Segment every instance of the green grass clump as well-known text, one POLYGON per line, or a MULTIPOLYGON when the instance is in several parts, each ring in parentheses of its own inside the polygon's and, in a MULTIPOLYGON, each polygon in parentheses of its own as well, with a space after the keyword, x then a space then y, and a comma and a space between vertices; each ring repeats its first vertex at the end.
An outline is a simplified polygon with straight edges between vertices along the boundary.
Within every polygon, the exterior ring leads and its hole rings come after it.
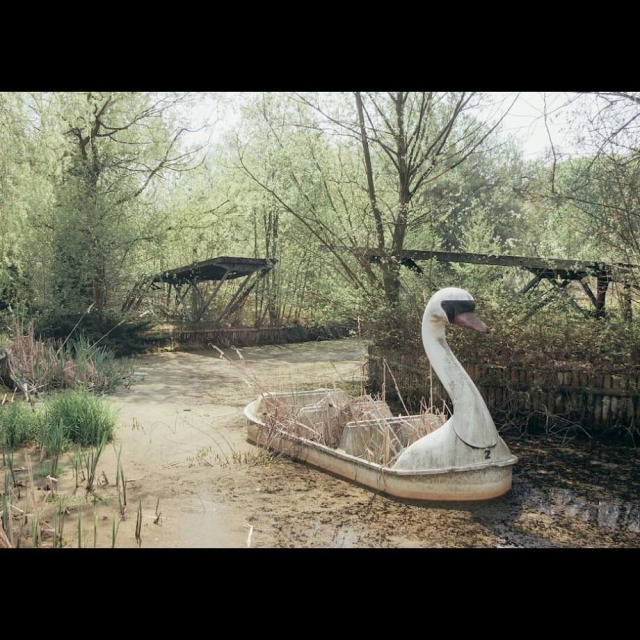
POLYGON ((85 390, 76 390, 59 393, 47 400, 41 414, 41 442, 46 443, 52 439, 46 434, 55 432, 55 440, 62 438, 67 442, 77 444, 81 446, 96 446, 103 442, 111 441, 116 424, 116 418, 114 412, 106 403, 85 390))
POLYGON ((109 393, 131 378, 132 368, 130 361, 117 357, 112 349, 91 342, 85 335, 81 334, 78 338, 68 343, 58 357, 64 361, 69 381, 63 375, 61 379, 65 381, 67 387, 85 388, 98 392, 109 393))
POLYGON ((32 409, 30 405, 17 402, 11 402, 0 406, 0 443, 4 449, 13 449, 27 445, 34 441, 37 435, 37 416, 32 409))

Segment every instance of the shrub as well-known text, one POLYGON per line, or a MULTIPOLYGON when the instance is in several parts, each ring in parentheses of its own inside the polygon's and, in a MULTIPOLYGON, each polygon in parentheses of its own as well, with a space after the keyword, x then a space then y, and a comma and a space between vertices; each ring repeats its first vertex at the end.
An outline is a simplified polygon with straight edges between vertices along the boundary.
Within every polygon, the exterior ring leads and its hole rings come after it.
MULTIPOLYGON (((456 357, 463 363, 490 363, 503 366, 536 364, 546 367, 560 368, 579 362, 590 367, 604 370, 635 367, 640 360, 640 325, 624 323, 613 314, 606 318, 586 317, 577 313, 560 300, 532 314, 525 298, 516 298, 510 303, 503 298, 497 300, 479 299, 476 311, 492 331, 487 335, 452 327, 447 328, 447 339, 456 357)), ((423 353, 421 330, 423 306, 404 303, 396 311, 380 307, 377 313, 371 313, 368 334, 375 345, 405 353, 423 353)))
POLYGON ((37 414, 32 410, 31 406, 18 402, 11 402, 0 406, 0 443, 3 448, 12 449, 27 445, 35 439, 37 435, 37 414))
POLYGON ((61 314, 51 313, 36 317, 34 331, 41 339, 58 343, 80 340, 87 344, 98 344, 118 356, 132 355, 165 346, 170 343, 170 335, 160 332, 152 331, 154 324, 152 320, 133 318, 124 314, 110 312, 103 316, 95 314, 61 314))
POLYGON ((96 446, 105 441, 111 441, 116 423, 116 418, 112 409, 103 401, 84 390, 77 390, 59 393, 47 400, 40 417, 40 441, 46 443, 50 441, 49 432, 59 432, 59 437, 63 437, 66 442, 77 444, 81 446, 96 446))
POLYGON ((130 378, 132 366, 130 360, 125 358, 117 358, 113 350, 104 345, 91 342, 83 333, 65 341, 58 346, 37 339, 33 325, 25 326, 17 322, 12 331, 13 336, 8 346, 0 346, 0 382, 9 387, 19 387, 23 393, 35 394, 61 388, 82 388, 100 392, 110 392, 130 378))

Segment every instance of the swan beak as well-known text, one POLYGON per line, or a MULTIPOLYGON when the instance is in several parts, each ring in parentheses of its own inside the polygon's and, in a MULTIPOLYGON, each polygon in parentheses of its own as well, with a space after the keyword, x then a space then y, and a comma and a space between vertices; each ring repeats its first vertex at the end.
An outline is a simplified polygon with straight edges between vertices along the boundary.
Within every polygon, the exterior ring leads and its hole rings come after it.
POLYGON ((456 325, 474 330, 483 333, 489 333, 490 331, 489 327, 473 312, 465 312, 461 313, 455 314, 453 321, 456 325))

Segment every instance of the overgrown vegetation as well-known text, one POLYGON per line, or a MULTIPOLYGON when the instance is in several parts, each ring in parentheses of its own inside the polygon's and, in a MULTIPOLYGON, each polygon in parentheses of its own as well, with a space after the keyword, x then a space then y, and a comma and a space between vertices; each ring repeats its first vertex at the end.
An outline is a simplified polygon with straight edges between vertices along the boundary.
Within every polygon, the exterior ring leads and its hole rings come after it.
POLYGON ((31 407, 21 402, 12 402, 4 404, 0 408, 0 432, 1 436, 0 441, 3 453, 3 458, 6 451, 11 451, 30 444, 35 441, 40 431, 38 427, 38 416, 31 407))
MULTIPOLYGON (((58 547, 63 543, 63 528, 68 506, 57 500, 57 487, 63 456, 70 454, 75 463, 76 490, 83 481, 88 495, 94 491, 97 482, 96 465, 106 444, 112 440, 116 422, 114 410, 97 394, 103 394, 130 380, 130 363, 119 358, 105 346, 99 346, 80 333, 72 339, 73 331, 62 341, 43 341, 35 337, 33 326, 16 323, 8 333, 6 341, 0 350, 0 382, 3 386, 0 404, 0 450, 2 454, 2 466, 7 468, 2 496, 2 525, 0 529, 0 546, 11 547, 25 545, 28 536, 32 547, 47 545, 58 547), (41 500, 36 497, 36 487, 42 489, 41 500), (37 459, 36 467, 31 464, 32 455, 37 459)), ((82 511, 78 510, 79 541, 82 545, 82 511)), ((94 525, 94 544, 97 529, 94 525)))
MULTIPOLYGON (((116 421, 114 411, 102 400, 84 389, 52 395, 35 407, 22 401, 7 402, 0 406, 0 446, 5 474, 2 495, 2 521, 0 525, 0 547, 24 546, 29 539, 29 546, 62 546, 64 524, 69 505, 62 498, 58 499, 58 485, 63 455, 70 454, 76 480, 76 489, 84 484, 87 496, 94 493, 98 479, 97 465, 106 444, 112 439, 116 421), (43 489, 38 498, 36 488, 43 489), (32 456, 37 460, 36 467, 32 462, 32 456), (29 525, 32 531, 25 531, 29 525)), ((79 544, 82 544, 82 509, 77 509, 79 544)), ((97 521, 94 525, 94 547, 97 528, 97 521)))
POLYGON ((69 442, 83 446, 103 446, 112 439, 116 421, 110 406, 86 391, 81 390, 55 394, 45 402, 42 410, 41 423, 47 425, 47 429, 60 425, 61 437, 69 442))
MULTIPOLYGON (((463 286, 473 294, 494 332, 489 336, 456 335, 463 358, 493 359, 500 364, 541 361, 545 364, 582 361, 592 367, 635 366, 639 359, 637 313, 640 269, 633 267, 616 272, 607 297, 607 317, 597 320, 577 315, 560 300, 531 315, 531 304, 517 293, 524 287, 523 274, 485 265, 402 264, 395 256, 404 248, 588 260, 603 263, 640 264, 638 189, 640 181, 639 93, 611 92, 565 95, 554 111, 565 114, 578 154, 555 143, 547 156, 529 160, 502 123, 514 96, 461 92, 262 93, 222 96, 140 92, 0 93, 0 310, 8 321, 30 327, 11 336, 16 341, 30 331, 29 346, 4 345, 0 376, 10 390, 29 398, 45 389, 75 388, 108 391, 122 379, 112 354, 134 353, 154 345, 151 328, 169 299, 167 290, 150 287, 134 312, 125 318, 121 312, 133 288, 147 275, 223 255, 275 259, 276 267, 254 285, 246 304, 229 319, 245 326, 328 326, 345 323, 375 342, 404 349, 419 348, 420 315, 431 292, 443 286, 463 286), (202 134, 208 127, 192 108, 199 103, 234 115, 224 130, 213 126, 215 142, 202 134)), ((197 304, 185 291, 170 291, 185 306, 197 304)), ((215 307, 205 320, 215 320, 215 307)))
MULTIPOLYGON (((531 308, 526 299, 502 298, 502 304, 496 304, 497 295, 492 298, 477 298, 476 311, 491 329, 489 335, 468 331, 451 330, 448 339, 458 358, 464 363, 490 362, 502 366, 529 364, 541 367, 560 369, 579 364, 593 369, 608 370, 640 366, 640 327, 635 323, 627 323, 613 312, 607 319, 583 316, 570 309, 560 300, 555 304, 539 311, 528 317, 531 308)), ((380 314, 371 334, 376 344, 403 353, 423 352, 420 330, 423 308, 415 304, 407 304, 398 315, 380 314)))
POLYGON ((32 335, 55 344, 62 345, 71 342, 67 350, 81 355, 99 352, 111 354, 116 358, 150 351, 170 345, 170 334, 161 330, 156 330, 157 323, 148 319, 138 319, 129 315, 113 311, 100 316, 91 313, 73 314, 59 314, 51 311, 48 315, 38 316, 33 323, 32 335))
POLYGON ((108 393, 118 386, 129 382, 131 375, 131 363, 126 359, 118 358, 113 350, 89 339, 85 333, 78 333, 75 338, 71 332, 64 340, 47 341, 37 338, 32 324, 25 326, 21 323, 16 323, 7 335, 8 341, 4 346, 0 346, 0 383, 8 390, 5 395, 18 393, 27 400, 44 392, 60 389, 72 389, 79 388, 98 393, 108 393))
MULTIPOLYGON (((115 547, 120 524, 126 517, 124 511, 109 514, 112 498, 109 483, 103 469, 99 483, 96 471, 102 448, 93 446, 83 453, 83 465, 76 477, 76 490, 84 485, 85 494, 63 492, 58 478, 49 473, 43 474, 42 468, 47 466, 49 461, 41 462, 34 468, 29 453, 21 457, 22 466, 5 474, 0 505, 0 548, 12 548, 29 547, 33 548, 90 547, 115 547), (110 539, 106 541, 98 538, 99 520, 108 518, 111 522, 110 539), (85 523, 90 522, 88 531, 85 523)), ((118 464, 117 474, 122 472, 118 464)), ((137 516, 141 519, 141 509, 137 516)))
POLYGON ((74 444, 82 447, 102 445, 112 439, 116 421, 113 411, 103 400, 84 390, 76 390, 55 394, 49 397, 35 408, 23 402, 8 402, 0 406, 0 442, 3 452, 34 445, 45 455, 58 455, 74 444))

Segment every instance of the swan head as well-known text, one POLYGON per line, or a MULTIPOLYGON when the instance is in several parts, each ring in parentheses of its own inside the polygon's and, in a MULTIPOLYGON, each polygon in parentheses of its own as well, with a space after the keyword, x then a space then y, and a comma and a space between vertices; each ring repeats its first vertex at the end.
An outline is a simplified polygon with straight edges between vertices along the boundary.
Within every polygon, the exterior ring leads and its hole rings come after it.
POLYGON ((488 333, 490 328, 474 313, 475 307, 475 301, 469 292, 463 289, 454 287, 449 287, 440 290, 433 294, 426 307, 423 319, 423 323, 429 322, 444 325, 451 323, 483 333, 488 333))

